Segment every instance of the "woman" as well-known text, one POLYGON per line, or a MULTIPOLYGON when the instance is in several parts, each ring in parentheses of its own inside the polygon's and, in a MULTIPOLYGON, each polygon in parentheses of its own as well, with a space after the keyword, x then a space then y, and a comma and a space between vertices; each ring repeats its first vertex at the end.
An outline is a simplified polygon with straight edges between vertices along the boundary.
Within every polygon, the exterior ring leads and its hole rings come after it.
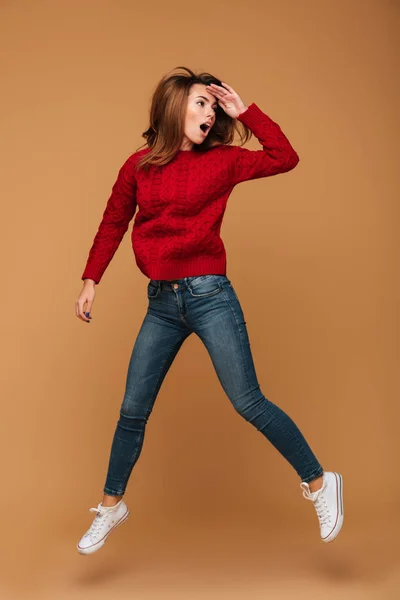
POLYGON ((150 127, 142 134, 147 143, 127 159, 120 170, 92 245, 82 279, 85 284, 76 303, 76 316, 89 324, 95 289, 119 245, 138 206, 139 210, 132 229, 132 245, 137 266, 148 279, 148 308, 133 348, 128 369, 125 392, 113 440, 102 502, 89 511, 96 512, 92 525, 77 544, 78 552, 85 554, 95 552, 103 545, 111 531, 127 519, 129 512, 123 498, 130 474, 141 452, 146 424, 163 380, 184 340, 194 331, 206 346, 222 386, 237 412, 261 432, 293 467, 299 476, 304 497, 313 502, 319 519, 321 539, 325 542, 331 542, 340 531, 343 521, 343 497, 342 476, 335 472, 325 472, 294 421, 262 394, 255 371, 243 312, 235 290, 226 275, 226 253, 219 234, 228 198, 234 186, 244 181, 288 172, 298 164, 299 157, 278 125, 254 103, 247 106, 230 86, 207 73, 196 75, 189 69, 180 66, 185 73, 171 73, 162 79, 154 92, 150 113, 150 127), (254 133, 263 149, 251 150, 241 147, 254 133), (236 130, 241 134, 241 146, 231 145, 236 130), (245 131, 240 132, 239 121, 245 131))

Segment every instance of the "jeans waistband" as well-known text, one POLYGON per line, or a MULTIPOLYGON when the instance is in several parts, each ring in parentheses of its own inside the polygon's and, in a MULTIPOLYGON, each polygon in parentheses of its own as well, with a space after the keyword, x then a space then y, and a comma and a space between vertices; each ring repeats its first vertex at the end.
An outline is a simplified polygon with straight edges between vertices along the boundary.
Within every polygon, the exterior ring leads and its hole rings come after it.
POLYGON ((219 279, 228 280, 227 276, 222 274, 206 274, 208 275, 191 276, 170 280, 154 279, 150 279, 149 282, 157 285, 158 287, 170 289, 176 284, 180 287, 185 287, 195 280, 199 281, 209 279, 219 279))

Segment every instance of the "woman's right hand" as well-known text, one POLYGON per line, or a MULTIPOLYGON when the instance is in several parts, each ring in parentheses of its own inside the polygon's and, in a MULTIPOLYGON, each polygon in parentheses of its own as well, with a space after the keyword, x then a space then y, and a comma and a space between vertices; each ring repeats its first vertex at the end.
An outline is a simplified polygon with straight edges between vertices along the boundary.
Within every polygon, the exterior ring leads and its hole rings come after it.
POLYGON ((91 318, 90 313, 95 296, 95 284, 94 280, 89 279, 85 279, 83 288, 75 304, 76 316, 85 322, 90 323, 91 318), (86 316, 85 312, 90 316, 86 316))

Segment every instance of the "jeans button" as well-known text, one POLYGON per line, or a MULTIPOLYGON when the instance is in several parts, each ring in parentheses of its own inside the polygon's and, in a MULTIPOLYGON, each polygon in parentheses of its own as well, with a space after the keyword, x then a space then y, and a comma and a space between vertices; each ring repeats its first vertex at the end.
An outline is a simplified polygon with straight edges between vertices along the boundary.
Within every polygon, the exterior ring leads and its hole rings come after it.
POLYGON ((178 288, 178 284, 176 283, 173 285, 174 289, 177 289, 178 288))

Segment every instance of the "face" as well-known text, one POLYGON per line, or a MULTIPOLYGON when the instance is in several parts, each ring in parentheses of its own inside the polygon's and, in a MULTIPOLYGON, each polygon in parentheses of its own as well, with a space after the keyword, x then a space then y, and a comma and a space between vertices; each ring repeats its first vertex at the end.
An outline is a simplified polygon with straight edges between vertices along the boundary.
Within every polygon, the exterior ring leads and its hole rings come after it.
POLYGON ((208 92, 205 84, 192 84, 188 98, 185 120, 184 132, 184 136, 180 150, 191 150, 194 144, 201 144, 207 136, 211 128, 215 122, 215 114, 217 106, 217 98, 208 92), (210 127, 204 131, 199 127, 205 123, 209 123, 210 127))

